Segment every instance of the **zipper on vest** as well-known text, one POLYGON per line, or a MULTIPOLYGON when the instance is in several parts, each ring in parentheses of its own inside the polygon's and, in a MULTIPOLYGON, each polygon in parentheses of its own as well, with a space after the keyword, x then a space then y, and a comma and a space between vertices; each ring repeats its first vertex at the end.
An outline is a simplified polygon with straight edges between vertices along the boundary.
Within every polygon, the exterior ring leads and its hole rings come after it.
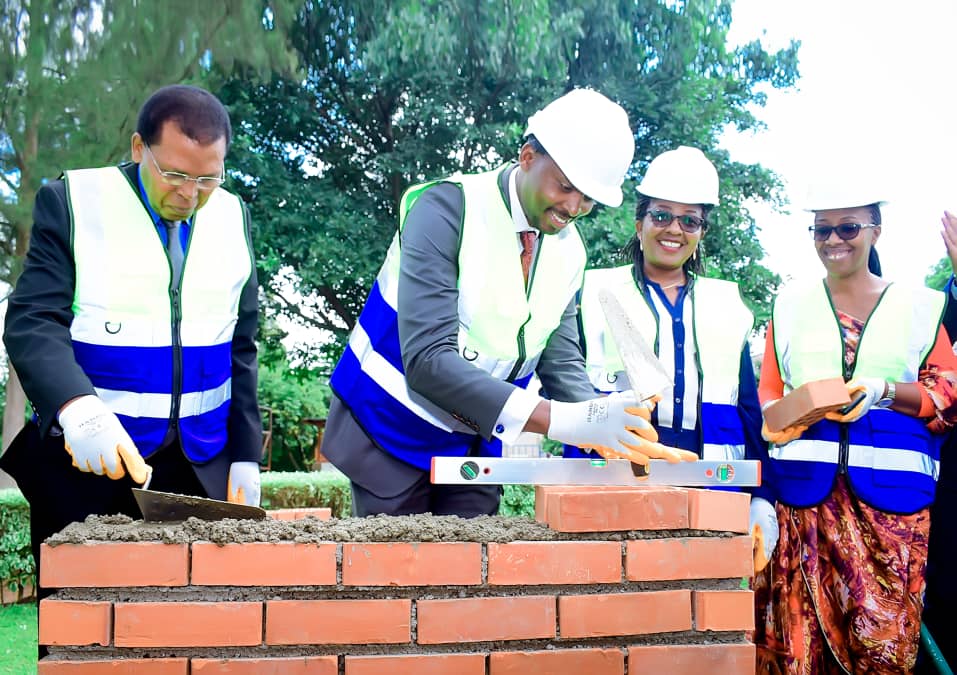
POLYGON ((507 379, 507 381, 512 382, 516 378, 518 373, 523 365, 526 355, 524 340, 524 324, 519 330, 517 339, 518 357, 514 366, 507 379))
POLYGON ((170 295, 172 324, 171 322, 172 338, 172 394, 170 416, 170 426, 176 429, 177 437, 179 434, 178 425, 182 387, 182 352, 181 327, 182 313, 180 293, 180 288, 170 288, 170 295))
POLYGON ((174 430, 176 439, 180 439, 179 418, 183 383, 183 356, 181 332, 182 312, 181 290, 192 232, 191 227, 183 256, 182 264, 177 285, 172 286, 173 274, 172 263, 170 262, 171 283, 169 292, 171 311, 172 362, 172 393, 169 428, 174 430))
POLYGON ((849 455, 849 429, 847 424, 840 424, 839 456, 838 469, 838 474, 847 474, 849 455))

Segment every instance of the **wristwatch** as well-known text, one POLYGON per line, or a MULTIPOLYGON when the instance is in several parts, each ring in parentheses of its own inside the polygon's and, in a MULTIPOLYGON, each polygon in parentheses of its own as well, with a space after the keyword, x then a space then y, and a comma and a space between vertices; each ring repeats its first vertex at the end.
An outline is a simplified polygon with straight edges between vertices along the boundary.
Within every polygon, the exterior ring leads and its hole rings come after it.
POLYGON ((889 408, 893 404, 896 399, 896 386, 895 382, 887 381, 884 396, 875 403, 875 407, 883 409, 889 408))

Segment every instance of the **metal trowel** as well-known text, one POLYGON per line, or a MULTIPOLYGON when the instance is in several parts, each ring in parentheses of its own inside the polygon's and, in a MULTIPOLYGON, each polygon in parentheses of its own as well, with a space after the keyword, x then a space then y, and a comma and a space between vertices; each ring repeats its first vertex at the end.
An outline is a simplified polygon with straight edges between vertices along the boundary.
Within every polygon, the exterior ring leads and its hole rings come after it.
POLYGON ((149 522, 163 522, 184 521, 192 516, 203 520, 238 519, 264 520, 267 516, 266 511, 259 507, 207 498, 149 490, 152 474, 151 470, 142 488, 133 488, 132 492, 145 520, 149 522))
POLYGON ((620 356, 631 387, 639 401, 647 400, 674 387, 673 380, 652 349, 643 338, 632 313, 624 300, 610 288, 604 288, 599 291, 598 297, 606 318, 606 321, 620 356))
MULTIPOLYGON (((639 401, 645 401, 674 387, 673 380, 659 360, 653 350, 645 341, 624 299, 610 288, 604 288, 599 291, 598 298, 604 312, 607 324, 622 361, 630 385, 639 401)), ((631 468, 635 476, 646 476, 648 472, 644 466, 632 463, 631 468)))

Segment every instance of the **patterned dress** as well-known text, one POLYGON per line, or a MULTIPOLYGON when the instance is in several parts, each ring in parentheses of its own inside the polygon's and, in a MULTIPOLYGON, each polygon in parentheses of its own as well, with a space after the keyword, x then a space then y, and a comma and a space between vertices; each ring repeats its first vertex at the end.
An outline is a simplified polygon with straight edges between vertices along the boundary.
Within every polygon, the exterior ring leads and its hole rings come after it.
MULTIPOLYGON (((759 650, 758 672, 809 675, 840 673, 905 673, 913 670, 918 648, 930 524, 929 508, 910 515, 893 514, 870 507, 855 496, 843 475, 839 475, 832 493, 817 507, 795 508, 777 504, 780 537, 771 562, 753 581, 758 616, 754 638, 759 650)), ((946 431, 957 417, 956 374, 928 364, 918 377, 934 403, 937 414, 928 427, 935 431, 946 431)), ((838 311, 844 340, 846 364, 852 367, 864 323, 838 311)))

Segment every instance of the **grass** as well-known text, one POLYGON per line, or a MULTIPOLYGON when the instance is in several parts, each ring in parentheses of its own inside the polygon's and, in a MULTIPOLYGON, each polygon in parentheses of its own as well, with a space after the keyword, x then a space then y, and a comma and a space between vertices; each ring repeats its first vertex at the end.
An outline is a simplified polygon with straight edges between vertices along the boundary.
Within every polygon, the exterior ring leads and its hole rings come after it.
POLYGON ((37 609, 34 601, 20 604, 0 606, 0 673, 7 675, 23 675, 36 672, 37 654, 37 609))

